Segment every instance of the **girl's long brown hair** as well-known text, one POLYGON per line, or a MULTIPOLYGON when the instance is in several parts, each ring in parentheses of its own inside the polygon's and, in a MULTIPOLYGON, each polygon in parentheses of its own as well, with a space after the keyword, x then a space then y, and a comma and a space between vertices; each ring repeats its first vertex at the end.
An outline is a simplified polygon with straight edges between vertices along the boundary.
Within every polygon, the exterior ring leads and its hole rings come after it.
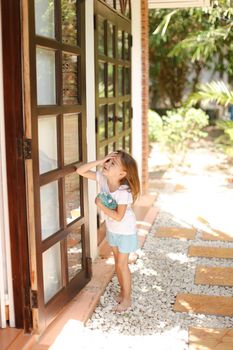
POLYGON ((138 172, 137 164, 133 157, 124 151, 122 150, 118 150, 117 153, 119 155, 122 166, 126 172, 126 175, 120 182, 121 185, 126 184, 128 185, 132 193, 133 198, 133 202, 135 202, 138 197, 140 193, 140 183, 139 179, 138 172))

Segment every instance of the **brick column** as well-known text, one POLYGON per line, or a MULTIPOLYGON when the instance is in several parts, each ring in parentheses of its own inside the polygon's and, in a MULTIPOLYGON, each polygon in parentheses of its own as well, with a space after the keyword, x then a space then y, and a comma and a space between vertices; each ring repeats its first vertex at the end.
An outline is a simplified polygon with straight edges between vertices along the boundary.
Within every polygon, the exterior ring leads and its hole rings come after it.
POLYGON ((149 38, 148 23, 148 0, 141 0, 141 29, 142 51, 142 184, 142 193, 148 193, 148 182, 149 178, 148 173, 148 164, 149 150, 148 129, 148 117, 149 95, 149 80, 148 76, 149 72, 149 57, 148 42, 149 38))

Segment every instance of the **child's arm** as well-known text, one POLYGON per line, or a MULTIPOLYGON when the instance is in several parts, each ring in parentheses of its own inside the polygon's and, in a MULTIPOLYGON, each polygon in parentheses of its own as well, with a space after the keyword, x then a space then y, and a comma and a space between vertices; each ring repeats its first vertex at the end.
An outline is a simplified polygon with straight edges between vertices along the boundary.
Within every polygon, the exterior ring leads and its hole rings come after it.
POLYGON ((111 209, 107 208, 103 203, 102 205, 100 198, 96 197, 95 203, 104 213, 105 214, 109 217, 117 221, 121 221, 123 218, 125 214, 127 208, 127 204, 119 204, 116 209, 111 209))
POLYGON ((100 160, 93 161, 82 165, 77 168, 76 171, 78 174, 84 177, 92 180, 96 180, 96 172, 89 170, 91 169, 98 166, 103 164, 108 160, 117 156, 115 152, 112 152, 104 158, 100 160))

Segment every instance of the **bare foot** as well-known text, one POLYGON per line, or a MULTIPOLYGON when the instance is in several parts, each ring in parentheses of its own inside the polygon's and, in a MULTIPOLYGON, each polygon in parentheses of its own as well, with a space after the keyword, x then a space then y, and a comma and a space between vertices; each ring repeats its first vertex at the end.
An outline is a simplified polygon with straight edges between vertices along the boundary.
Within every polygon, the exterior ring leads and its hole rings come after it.
POLYGON ((131 304, 131 302, 123 302, 123 301, 117 305, 113 308, 113 311, 120 313, 124 312, 128 309, 130 308, 131 304))
POLYGON ((123 299, 122 292, 120 292, 116 297, 115 299, 117 303, 121 303, 123 299))

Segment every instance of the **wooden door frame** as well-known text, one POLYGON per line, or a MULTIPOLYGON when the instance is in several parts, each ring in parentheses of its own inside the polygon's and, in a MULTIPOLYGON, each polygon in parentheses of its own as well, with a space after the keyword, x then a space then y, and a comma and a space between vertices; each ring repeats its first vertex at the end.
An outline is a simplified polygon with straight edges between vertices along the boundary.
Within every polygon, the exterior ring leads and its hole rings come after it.
POLYGON ((22 66, 21 55, 22 51, 21 36, 21 4, 20 0, 2 0, 2 27, 3 59, 3 79, 4 99, 5 121, 6 152, 9 218, 10 232, 13 287, 16 328, 24 328, 25 332, 30 332, 31 328, 30 289, 29 259, 28 250, 27 221, 25 171, 23 153, 24 119, 23 107, 22 74, 22 66))

